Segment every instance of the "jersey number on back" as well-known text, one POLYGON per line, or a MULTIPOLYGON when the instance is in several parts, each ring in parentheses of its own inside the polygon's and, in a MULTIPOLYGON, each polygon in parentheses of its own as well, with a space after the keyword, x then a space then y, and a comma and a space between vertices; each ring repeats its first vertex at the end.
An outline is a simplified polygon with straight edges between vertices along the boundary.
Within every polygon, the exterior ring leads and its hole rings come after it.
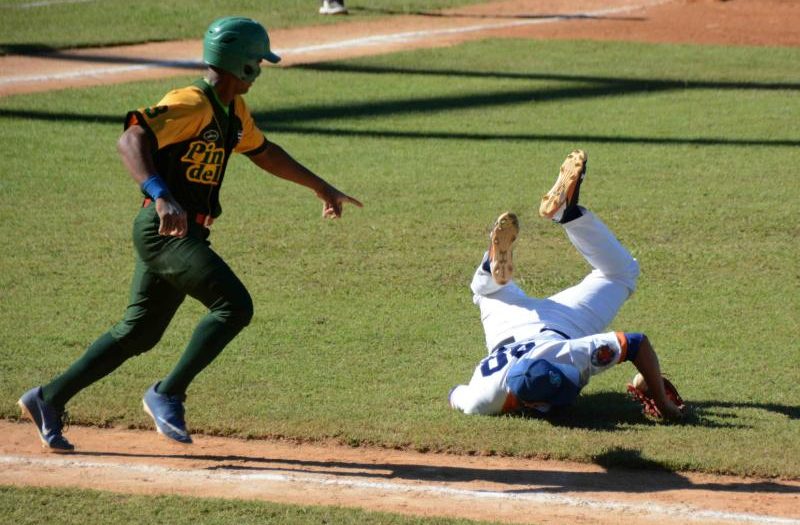
POLYGON ((500 348, 482 360, 480 367, 481 373, 483 377, 489 376, 503 369, 508 363, 508 355, 518 359, 532 350, 535 346, 533 340, 525 343, 511 344, 500 348))

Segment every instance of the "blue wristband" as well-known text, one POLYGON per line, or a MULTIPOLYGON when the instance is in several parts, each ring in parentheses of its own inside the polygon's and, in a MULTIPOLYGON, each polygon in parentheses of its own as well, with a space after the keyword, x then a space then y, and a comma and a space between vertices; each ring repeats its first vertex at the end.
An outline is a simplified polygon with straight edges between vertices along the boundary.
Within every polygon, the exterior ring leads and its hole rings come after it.
POLYGON ((141 185, 141 189, 154 200, 166 196, 170 194, 169 190, 164 180, 158 175, 156 174, 151 176, 141 185))

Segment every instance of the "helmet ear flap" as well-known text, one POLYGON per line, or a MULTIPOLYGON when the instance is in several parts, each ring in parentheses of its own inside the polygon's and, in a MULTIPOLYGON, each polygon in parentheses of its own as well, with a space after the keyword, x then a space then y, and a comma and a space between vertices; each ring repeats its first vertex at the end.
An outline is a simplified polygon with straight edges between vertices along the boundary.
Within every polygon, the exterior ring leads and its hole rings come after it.
POLYGON ((244 64, 243 69, 243 75, 239 78, 249 82, 253 82, 260 75, 261 69, 259 65, 244 64))

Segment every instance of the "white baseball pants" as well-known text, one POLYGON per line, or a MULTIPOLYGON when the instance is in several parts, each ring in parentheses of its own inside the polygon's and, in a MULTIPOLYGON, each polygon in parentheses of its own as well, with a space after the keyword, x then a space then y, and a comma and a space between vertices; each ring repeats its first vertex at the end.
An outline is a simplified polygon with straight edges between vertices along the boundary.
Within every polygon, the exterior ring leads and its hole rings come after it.
POLYGON ((497 284, 483 266, 488 256, 487 252, 482 263, 475 272, 471 285, 474 303, 479 307, 488 351, 492 351, 499 343, 511 339, 518 341, 530 339, 541 333, 545 336, 555 336, 550 330, 557 331, 571 339, 603 332, 614 318, 625 301, 634 292, 639 272, 639 264, 620 243, 606 225, 588 210, 582 209, 583 215, 563 225, 569 239, 592 267, 592 271, 578 284, 545 299, 529 297, 512 280, 504 285, 497 284))

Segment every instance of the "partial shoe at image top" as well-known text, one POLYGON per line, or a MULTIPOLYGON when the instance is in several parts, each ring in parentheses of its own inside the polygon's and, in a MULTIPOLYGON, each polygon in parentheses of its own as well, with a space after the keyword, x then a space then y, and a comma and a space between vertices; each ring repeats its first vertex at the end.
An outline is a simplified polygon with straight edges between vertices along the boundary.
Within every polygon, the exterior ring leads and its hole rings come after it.
POLYGON ((318 12, 323 15, 334 15, 347 14, 348 12, 345 6, 344 0, 323 0, 322 4, 318 12))

